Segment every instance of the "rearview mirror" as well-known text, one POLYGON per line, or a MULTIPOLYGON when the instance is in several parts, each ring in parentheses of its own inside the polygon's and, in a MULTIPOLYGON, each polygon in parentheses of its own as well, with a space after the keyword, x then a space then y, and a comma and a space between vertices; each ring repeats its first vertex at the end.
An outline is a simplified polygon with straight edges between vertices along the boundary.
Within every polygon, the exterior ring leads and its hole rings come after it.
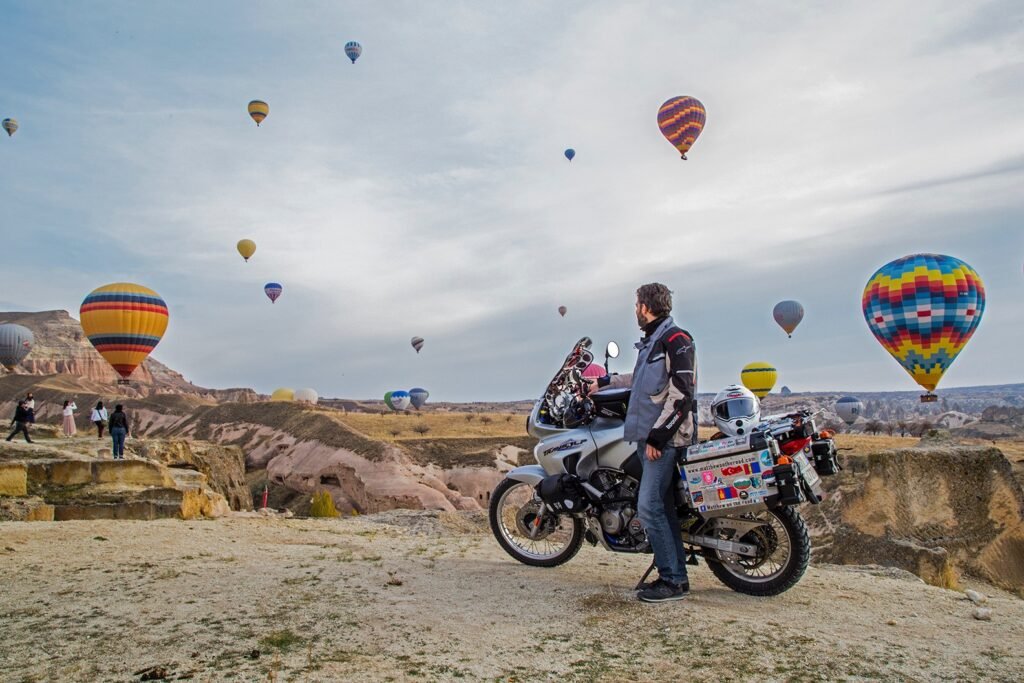
POLYGON ((605 355, 608 358, 616 358, 619 354, 619 348, 616 342, 610 341, 607 345, 605 355))

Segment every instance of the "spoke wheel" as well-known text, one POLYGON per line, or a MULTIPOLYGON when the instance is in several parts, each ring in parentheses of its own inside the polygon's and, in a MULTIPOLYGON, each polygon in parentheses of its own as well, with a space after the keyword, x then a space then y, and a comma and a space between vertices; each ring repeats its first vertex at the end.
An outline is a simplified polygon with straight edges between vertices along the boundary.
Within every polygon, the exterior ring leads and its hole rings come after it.
POLYGON ((746 557, 722 551, 715 551, 714 556, 709 558, 709 567, 718 579, 736 591, 752 595, 767 596, 776 595, 789 589, 801 578, 807 567, 810 555, 810 542, 805 524, 796 509, 791 507, 784 507, 771 510, 766 510, 743 517, 748 520, 764 523, 734 539, 731 535, 733 530, 724 530, 718 537, 728 540, 754 545, 758 550, 756 557, 746 557))
POLYGON ((508 479, 504 479, 492 493, 489 511, 490 525, 497 541, 508 554, 522 563, 534 566, 552 567, 562 564, 572 558, 578 551, 583 540, 584 530, 582 521, 569 516, 546 513, 539 518, 541 502, 535 495, 534 487, 524 482, 508 479))

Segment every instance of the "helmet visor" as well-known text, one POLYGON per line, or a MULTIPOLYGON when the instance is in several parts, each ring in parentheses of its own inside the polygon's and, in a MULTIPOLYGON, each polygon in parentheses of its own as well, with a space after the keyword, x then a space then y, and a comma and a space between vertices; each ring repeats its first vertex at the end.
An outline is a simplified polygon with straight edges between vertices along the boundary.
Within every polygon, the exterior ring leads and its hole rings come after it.
POLYGON ((730 420, 752 416, 756 410, 755 402, 752 398, 745 397, 727 400, 714 406, 714 413, 716 417, 726 420, 730 420))

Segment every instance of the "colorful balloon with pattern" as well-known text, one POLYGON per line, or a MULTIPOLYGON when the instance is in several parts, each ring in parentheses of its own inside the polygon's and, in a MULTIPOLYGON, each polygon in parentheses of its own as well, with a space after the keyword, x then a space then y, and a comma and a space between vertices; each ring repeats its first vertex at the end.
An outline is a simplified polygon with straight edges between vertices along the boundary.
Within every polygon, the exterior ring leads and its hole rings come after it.
POLYGON ((388 401, 386 401, 391 409, 398 412, 404 411, 408 409, 411 403, 411 397, 409 393, 403 390, 391 391, 390 396, 388 401))
POLYGON ((145 360, 160 341, 166 330, 169 318, 167 306, 163 299, 154 291, 141 285, 129 283, 113 283, 94 289, 83 301, 80 308, 81 327, 90 342, 122 378, 121 382, 125 383, 134 370, 145 360))
POLYGON ((236 246, 237 250, 246 262, 252 257, 256 249, 256 243, 249 239, 241 239, 236 246))
POLYGON ((345 53, 354 65, 361 54, 362 50, 361 44, 355 41, 349 41, 344 48, 345 53))
POLYGON ((565 316, 567 312, 567 307, 563 305, 564 306, 559 306, 557 310, 561 317, 565 316))
POLYGON ((290 388, 278 388, 273 391, 270 400, 274 402, 290 402, 295 400, 295 391, 290 388))
POLYGON ((576 154, 575 150, 573 148, 569 148, 564 151, 564 155, 571 163, 576 154))
POLYGON ((864 410, 864 405, 858 398, 850 396, 846 396, 837 400, 834 407, 837 414, 847 425, 853 425, 864 410))
POLYGON ((259 100, 253 100, 248 105, 248 112, 251 117, 259 127, 262 122, 269 114, 269 106, 266 102, 259 100))
POLYGON ((270 282, 264 285, 264 290, 266 295, 274 304, 279 297, 280 297, 284 289, 280 283, 270 282))
POLYGON ((19 129, 19 125, 16 119, 11 118, 7 118, 2 121, 2 127, 7 133, 10 138, 14 133, 19 129))
POLYGON ((409 393, 411 402, 414 408, 418 410, 423 406, 429 397, 429 393, 426 389, 420 388, 413 388, 409 390, 409 393))
POLYGON ((985 306, 985 290, 981 278, 971 266, 954 257, 934 254, 917 254, 901 258, 884 265, 869 280, 862 294, 862 310, 866 321, 874 336, 920 386, 930 392, 934 391, 941 378, 973 335, 981 321, 985 306))
POLYGON ((34 343, 34 336, 31 330, 21 325, 13 323, 2 323, 0 327, 0 364, 10 371, 28 355, 34 343))
POLYGON ((787 334, 791 338, 793 332, 803 319, 804 315, 804 311, 803 307, 799 302, 791 300, 785 300, 776 304, 773 310, 773 316, 776 322, 787 334))
POLYGON ((702 132, 706 119, 706 111, 702 103, 693 97, 685 96, 670 98, 660 108, 658 114, 658 124, 663 135, 680 153, 683 160, 687 159, 686 154, 702 132))
POLYGON ((752 362, 743 368, 740 376, 742 384, 760 399, 762 399, 769 394, 777 379, 777 371, 775 367, 768 363, 764 362, 752 362))
POLYGON ((414 348, 418 354, 423 347, 425 340, 421 337, 412 337, 410 344, 414 348))

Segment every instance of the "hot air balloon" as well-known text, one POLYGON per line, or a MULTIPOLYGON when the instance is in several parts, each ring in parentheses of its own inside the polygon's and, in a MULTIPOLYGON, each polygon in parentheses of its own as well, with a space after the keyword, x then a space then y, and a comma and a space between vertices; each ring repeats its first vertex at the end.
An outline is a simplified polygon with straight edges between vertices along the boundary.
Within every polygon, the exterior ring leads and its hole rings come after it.
POLYGON ((239 254, 243 257, 246 262, 252 257, 256 249, 256 243, 249 239, 243 239, 238 242, 236 247, 239 254))
POLYGON ((803 307, 799 302, 791 300, 785 300, 776 304, 773 310, 773 316, 778 325, 791 337, 793 332, 802 320, 804 316, 804 311, 803 307))
POLYGON ((573 148, 569 148, 564 151, 564 156, 571 162, 576 154, 575 150, 573 148))
POLYGON ((0 363, 9 371, 13 371, 14 367, 28 355, 34 343, 34 336, 31 330, 21 325, 10 323, 2 323, 0 327, 0 363))
POLYGON ((265 294, 271 301, 273 303, 280 297, 283 291, 283 288, 281 284, 273 282, 269 282, 264 287, 265 294))
POLYGON ((770 392, 777 380, 777 371, 771 364, 764 362, 754 362, 745 366, 742 370, 740 375, 742 384, 759 398, 763 399, 770 392))
POLYGON ((384 402, 388 408, 394 410, 394 407, 391 401, 391 398, 394 392, 392 391, 387 391, 384 396, 384 402))
POLYGON ((274 402, 291 402, 295 400, 295 391, 289 388, 278 388, 273 391, 270 400, 274 402))
POLYGON ((864 408, 863 404, 858 398, 850 396, 846 396, 837 400, 834 407, 837 414, 847 425, 853 425, 862 413, 864 408))
POLYGON ((253 100, 248 105, 248 112, 251 117, 256 123, 258 127, 267 116, 269 113, 269 106, 266 102, 259 100, 253 100))
POLYGON ((83 301, 80 308, 81 327, 91 343, 122 378, 118 384, 127 384, 129 376, 146 358, 159 343, 168 325, 168 310, 165 302, 156 292, 143 286, 129 283, 113 283, 94 289, 83 301))
POLYGON ((409 390, 409 393, 411 402, 414 408, 418 410, 423 406, 429 397, 429 393, 426 389, 420 388, 413 388, 409 390))
POLYGON ((984 285, 978 273, 966 263, 954 257, 934 254, 915 254, 898 259, 883 266, 869 279, 862 296, 862 308, 865 319, 874 336, 927 393, 921 397, 922 402, 932 402, 937 398, 932 394, 943 375, 970 339, 980 323, 985 305, 984 285))
POLYGON ((421 337, 416 336, 411 339, 411 344, 418 354, 423 346, 425 340, 421 337))
POLYGON ((2 121, 2 127, 7 133, 9 137, 14 135, 13 134, 17 131, 19 127, 18 121, 12 118, 7 118, 2 121))
POLYGON ((392 410, 400 412, 408 409, 411 403, 410 393, 403 390, 392 391, 390 397, 390 406, 392 410))
POLYGON ((681 96, 668 99, 660 108, 658 114, 658 124, 663 135, 680 153, 683 160, 687 159, 686 153, 694 143, 704 127, 706 119, 706 111, 701 102, 692 97, 681 96))
POLYGON ((316 405, 319 398, 318 394, 314 389, 308 388, 305 388, 294 391, 294 397, 295 401, 316 405))
POLYGON ((559 306, 557 310, 561 317, 565 316, 567 312, 567 307, 563 305, 564 306, 559 306))
POLYGON ((361 44, 355 41, 349 41, 344 47, 345 54, 350 58, 353 65, 361 54, 362 50, 361 44))
POLYGON ((592 363, 582 371, 581 376, 586 379, 603 377, 608 374, 603 365, 596 363, 592 363))

